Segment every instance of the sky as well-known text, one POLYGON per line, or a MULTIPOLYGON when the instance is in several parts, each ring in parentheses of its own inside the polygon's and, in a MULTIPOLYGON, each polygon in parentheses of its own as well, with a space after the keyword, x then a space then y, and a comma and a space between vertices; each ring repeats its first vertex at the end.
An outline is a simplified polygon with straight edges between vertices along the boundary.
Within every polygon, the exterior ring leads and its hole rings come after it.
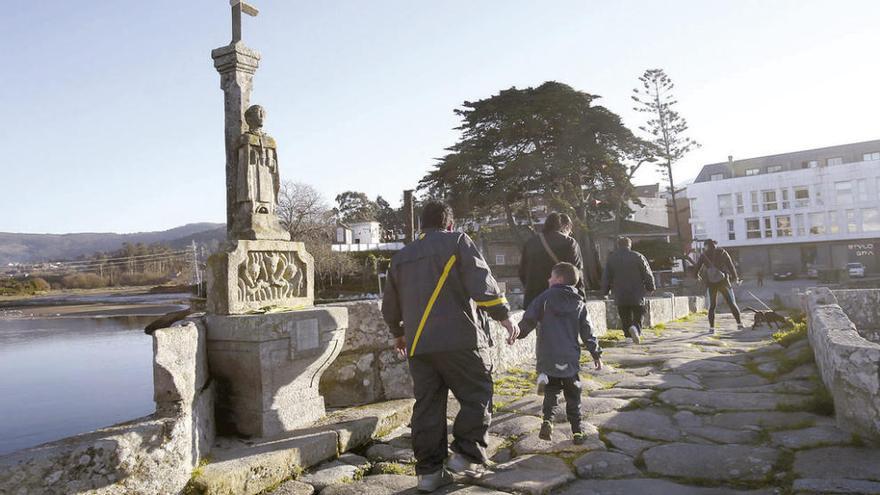
MULTIPOLYGON (((507 88, 536 86, 551 79, 602 97, 598 102, 620 115, 627 126, 636 131, 646 117, 632 110, 631 93, 644 69, 661 68, 675 81, 679 112, 688 120, 691 136, 703 145, 676 165, 676 178, 691 179, 708 163, 880 138, 880 28, 880 2, 791 0, 643 1, 408 0, 326 1, 251 0, 262 12, 244 21, 244 41, 263 55, 251 99, 268 109, 265 130, 277 139, 282 178, 312 184, 331 202, 341 191, 358 190, 399 203, 403 190, 413 188, 458 136, 454 109, 507 88)), ((4 8, 0 20, 5 46, 0 88, 0 232, 128 232, 162 230, 186 223, 225 221, 223 97, 209 51, 230 42, 230 16, 228 0, 90 1, 40 0, 4 8)), ((638 184, 656 183, 660 176, 649 167, 636 176, 638 184)))

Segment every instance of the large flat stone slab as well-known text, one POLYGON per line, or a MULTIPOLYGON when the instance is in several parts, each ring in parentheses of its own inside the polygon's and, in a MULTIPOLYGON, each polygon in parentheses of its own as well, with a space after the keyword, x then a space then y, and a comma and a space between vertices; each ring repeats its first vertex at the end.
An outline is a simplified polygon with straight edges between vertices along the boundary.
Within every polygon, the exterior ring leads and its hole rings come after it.
POLYGON ((661 390, 675 388, 698 389, 703 388, 700 384, 682 375, 669 373, 664 375, 650 375, 642 377, 632 377, 626 378, 616 383, 614 387, 630 388, 634 389, 647 388, 661 390))
POLYGON ((840 479, 796 479, 793 484, 793 490, 796 495, 825 495, 840 494, 853 495, 857 494, 862 495, 880 495, 880 483, 876 482, 860 480, 840 479))
POLYGON ((360 472, 362 470, 356 466, 345 463, 338 460, 323 464, 317 468, 314 472, 306 474, 300 478, 300 480, 314 487, 319 491, 328 486, 353 481, 360 472))
POLYGON ((796 452, 793 470, 798 476, 804 478, 815 478, 832 479, 836 478, 880 481, 880 449, 843 447, 828 447, 796 452))
POLYGON ((514 444, 514 450, 517 455, 555 453, 580 453, 595 450, 605 449, 605 445, 599 438, 599 433, 595 426, 588 424, 584 424, 584 432, 587 436, 585 444, 575 445, 572 441, 572 436, 569 427, 555 426, 549 441, 540 439, 537 432, 529 433, 514 444))
POLYGON ((620 478, 640 476, 641 472, 634 466, 633 459, 626 455, 613 452, 599 451, 594 452, 590 452, 576 459, 573 464, 579 477, 587 479, 601 479, 620 478))
POLYGON ((801 396, 793 395, 757 393, 739 393, 691 390, 681 389, 672 389, 661 393, 659 399, 668 404, 679 407, 702 411, 758 411, 763 410, 772 411, 783 405, 790 406, 797 406, 805 403, 807 399, 801 396))
POLYGON ((759 481, 767 479, 772 473, 773 467, 779 456, 779 451, 769 448, 739 445, 703 445, 678 443, 656 446, 643 453, 647 471, 658 475, 715 481, 759 481))
POLYGON ((843 431, 831 425, 821 425, 819 426, 800 429, 775 432, 771 434, 771 441, 773 445, 781 446, 793 450, 822 446, 841 445, 851 444, 853 440, 852 434, 843 431))
POLYGON ((540 417, 529 415, 509 414, 505 414, 493 418, 489 429, 489 433, 505 438, 512 437, 518 437, 537 430, 541 427, 542 421, 540 417))
POLYGON ((626 434, 618 432, 610 432, 605 435, 606 440, 614 449, 619 450, 632 457, 637 457, 645 450, 658 445, 658 443, 632 437, 626 434))
POLYGON ((557 495, 770 495, 774 493, 772 489, 764 490, 742 491, 729 488, 723 488, 690 486, 659 479, 629 479, 625 480, 579 480, 553 493, 557 495))
POLYGON ((678 441, 681 437, 681 431, 674 425, 672 420, 669 416, 651 409, 640 410, 611 413, 595 418, 595 423, 605 429, 622 432, 642 439, 666 441, 678 441))
POLYGON ((473 483, 489 488, 510 492, 532 494, 536 495, 549 493, 553 489, 575 479, 575 475, 564 461, 556 457, 540 455, 527 455, 515 459, 507 463, 496 466, 495 472, 475 479, 473 483))
POLYGON ((706 422, 715 426, 733 429, 745 427, 760 427, 778 429, 800 428, 813 425, 828 420, 828 418, 804 412, 790 412, 764 411, 762 412, 724 412, 705 417, 706 422))
POLYGON ((342 484, 330 486, 321 491, 321 495, 389 495, 405 493, 409 490, 415 491, 417 480, 416 476, 394 475, 376 475, 366 477, 361 481, 356 483, 342 484))

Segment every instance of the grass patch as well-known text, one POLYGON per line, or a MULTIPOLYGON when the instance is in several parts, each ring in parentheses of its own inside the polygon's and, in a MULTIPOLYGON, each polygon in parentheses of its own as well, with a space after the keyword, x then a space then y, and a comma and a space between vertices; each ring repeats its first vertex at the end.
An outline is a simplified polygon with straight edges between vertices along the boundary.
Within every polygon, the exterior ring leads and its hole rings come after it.
POLYGON ((415 475, 414 465, 407 465, 391 462, 380 462, 375 465, 372 471, 373 474, 379 474, 402 475, 411 476, 415 475))
POLYGON ((651 329, 655 337, 660 337, 664 334, 666 329, 666 325, 662 323, 661 323, 654 325, 651 329))
POLYGON ((620 343, 625 342, 626 337, 623 330, 617 329, 608 329, 605 335, 599 337, 599 341, 600 347, 614 347, 620 343))
POLYGON ((677 323, 684 323, 691 322, 696 320, 696 314, 692 313, 690 313, 685 316, 674 320, 673 321, 677 323))
MULTIPOLYGON (((537 375, 535 371, 528 371, 518 368, 512 368, 503 375, 494 380, 494 390, 495 394, 518 397, 522 397, 534 391, 536 386, 537 375)), ((504 406, 501 404, 495 404, 496 410, 504 406)))
POLYGON ((796 342, 806 338, 807 336, 807 326, 805 322, 796 322, 791 328, 775 332, 772 336, 773 340, 784 347, 788 347, 796 342))

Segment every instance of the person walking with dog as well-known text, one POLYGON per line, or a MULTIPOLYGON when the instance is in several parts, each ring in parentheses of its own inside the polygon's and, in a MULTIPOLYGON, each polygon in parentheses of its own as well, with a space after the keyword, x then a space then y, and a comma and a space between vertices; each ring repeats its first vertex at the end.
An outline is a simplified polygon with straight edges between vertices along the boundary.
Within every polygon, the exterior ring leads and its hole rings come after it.
POLYGON ((546 218, 542 231, 527 241, 523 249, 519 269, 519 277, 525 289, 523 308, 528 308, 531 302, 548 288, 548 279, 554 266, 561 262, 567 262, 572 264, 577 268, 579 275, 576 290, 583 298, 584 294, 584 287, 582 274, 583 268, 583 263, 581 251, 577 241, 570 236, 573 226, 571 219, 568 215, 552 212, 546 218))
POLYGON ((737 323, 738 329, 743 329, 740 310, 737 305, 732 286, 741 282, 734 264, 728 252, 722 248, 717 247, 717 242, 708 238, 705 242, 705 250, 700 256, 695 266, 695 270, 698 280, 702 280, 707 285, 707 296, 709 300, 708 317, 710 333, 715 334, 715 320, 717 296, 720 292, 728 305, 737 323))
POLYGON ((641 253, 632 250, 632 240, 626 237, 620 237, 617 241, 617 248, 609 256, 604 269, 602 280, 602 295, 613 292, 622 328, 636 344, 640 343, 641 328, 644 312, 645 296, 655 291, 655 281, 648 261, 641 253))

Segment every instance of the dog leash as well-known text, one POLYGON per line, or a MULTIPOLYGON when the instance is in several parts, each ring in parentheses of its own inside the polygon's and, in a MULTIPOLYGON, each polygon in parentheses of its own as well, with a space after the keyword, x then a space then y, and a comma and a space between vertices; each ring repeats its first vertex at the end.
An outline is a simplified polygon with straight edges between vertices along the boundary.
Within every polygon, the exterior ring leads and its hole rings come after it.
POLYGON ((750 291, 747 291, 750 296, 752 297, 767 309, 767 310, 772 311, 774 311, 760 299, 756 296, 750 291))

